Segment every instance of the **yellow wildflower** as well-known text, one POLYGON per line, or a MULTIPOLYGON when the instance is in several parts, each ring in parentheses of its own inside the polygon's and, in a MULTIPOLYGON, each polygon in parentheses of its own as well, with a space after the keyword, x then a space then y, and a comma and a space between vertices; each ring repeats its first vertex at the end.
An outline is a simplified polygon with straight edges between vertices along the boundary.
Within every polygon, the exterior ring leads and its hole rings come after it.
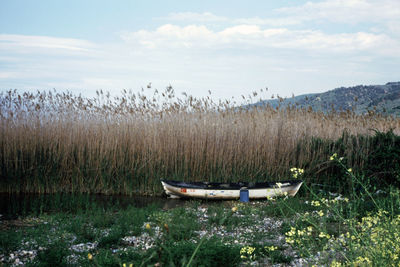
POLYGON ((233 206, 231 210, 233 211, 231 212, 237 212, 238 208, 235 206, 234 207, 233 206))
POLYGON ((247 254, 251 254, 249 255, 254 254, 252 253, 256 250, 255 249, 254 247, 250 247, 250 245, 247 249, 247 254))
POLYGON ((145 226, 145 227, 148 231, 151 227, 149 223, 148 222, 145 226))
POLYGON ((341 263, 334 260, 335 261, 332 261, 330 266, 333 267, 339 267, 343 266, 341 263))
POLYGON ((315 200, 311 201, 311 205, 316 207, 320 206, 320 202, 318 201, 313 201, 315 200))
POLYGON ((93 259, 93 255, 90 253, 88 253, 88 259, 91 260, 93 259))
POLYGON ((285 241, 289 244, 294 244, 294 242, 293 238, 287 237, 286 236, 285 241))
POLYGON ((273 246, 265 246, 264 248, 268 251, 274 251, 278 249, 278 247, 276 247, 272 245, 273 246))
POLYGON ((362 263, 370 264, 371 262, 368 257, 363 257, 359 256, 354 263, 357 266, 364 264, 362 263))
POLYGON ((297 179, 298 177, 299 176, 303 174, 304 174, 304 169, 296 168, 291 168, 290 171, 292 174, 293 178, 297 179))
POLYGON ((330 239, 330 235, 323 232, 320 232, 319 237, 321 238, 325 238, 330 239))

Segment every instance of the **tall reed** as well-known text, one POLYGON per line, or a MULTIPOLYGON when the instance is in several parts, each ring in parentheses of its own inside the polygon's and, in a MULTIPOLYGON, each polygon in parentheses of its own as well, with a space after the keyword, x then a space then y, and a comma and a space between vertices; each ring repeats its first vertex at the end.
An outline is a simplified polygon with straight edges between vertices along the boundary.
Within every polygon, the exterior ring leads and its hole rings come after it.
MULTIPOLYGON (((206 181, 235 181, 278 180, 287 178, 290 167, 302 167, 313 173, 317 180, 321 179, 327 157, 341 148, 355 170, 364 164, 363 155, 369 154, 368 138, 356 138, 373 134, 370 129, 385 131, 393 128, 395 133, 400 133, 400 119, 376 114, 357 115, 351 112, 333 112, 326 114, 305 109, 264 107, 260 108, 239 108, 235 101, 214 101, 210 98, 196 98, 189 96, 176 97, 173 89, 169 86, 162 92, 154 91, 152 96, 145 92, 137 94, 125 90, 117 98, 101 91, 93 99, 54 91, 33 93, 12 91, 0 94, 0 192, 90 192, 95 193, 152 194, 161 192, 159 178, 206 181), (332 142, 340 138, 342 142, 332 142)), ((244 101, 252 101, 251 96, 244 101)))

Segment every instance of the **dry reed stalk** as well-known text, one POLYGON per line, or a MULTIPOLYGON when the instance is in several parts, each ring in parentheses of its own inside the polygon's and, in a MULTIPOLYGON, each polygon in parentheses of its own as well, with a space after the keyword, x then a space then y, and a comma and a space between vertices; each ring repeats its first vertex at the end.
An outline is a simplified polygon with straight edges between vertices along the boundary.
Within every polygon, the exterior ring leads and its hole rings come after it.
POLYGON ((312 138, 324 140, 335 140, 342 137, 346 147, 344 151, 355 168, 363 166, 362 157, 353 157, 355 151, 368 152, 368 142, 364 139, 354 139, 351 135, 372 135, 371 128, 384 132, 392 128, 399 135, 400 122, 398 118, 386 117, 374 114, 362 115, 347 112, 326 114, 290 108, 279 109, 268 107, 250 110, 234 108, 228 101, 215 103, 208 99, 198 99, 188 96, 183 99, 174 99, 173 88, 166 88, 163 101, 159 92, 152 97, 125 92, 122 97, 113 99, 100 91, 97 98, 89 99, 67 93, 45 92, 18 94, 15 90, 0 96, 2 106, 0 134, 1 191, 49 192, 62 191, 111 193, 160 192, 159 178, 211 181, 266 180, 287 178, 289 169, 294 166, 309 167, 336 151, 337 147, 316 146, 312 138))

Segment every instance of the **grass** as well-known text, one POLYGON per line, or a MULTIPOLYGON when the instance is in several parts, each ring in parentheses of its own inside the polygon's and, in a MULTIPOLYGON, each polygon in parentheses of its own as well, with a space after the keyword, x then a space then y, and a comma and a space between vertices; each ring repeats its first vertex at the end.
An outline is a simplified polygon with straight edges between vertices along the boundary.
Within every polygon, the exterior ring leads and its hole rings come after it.
MULTIPOLYGON (((286 179, 290 174, 289 169, 294 166, 304 169, 310 182, 338 185, 335 180, 339 175, 338 170, 327 164, 326 159, 335 152, 341 153, 356 172, 377 160, 369 157, 377 146, 371 138, 374 134, 373 129, 383 133, 393 129, 393 134, 399 134, 400 119, 377 114, 357 115, 350 112, 334 112, 326 114, 305 110, 289 108, 285 109, 267 107, 256 109, 240 109, 235 100, 216 103, 209 98, 197 99, 190 96, 176 97, 172 88, 168 87, 164 92, 142 93, 123 92, 121 96, 112 98, 109 94, 100 92, 93 98, 86 98, 68 93, 51 92, 21 93, 14 91, 0 93, 0 192, 26 192, 43 193, 66 192, 77 193, 81 192, 132 195, 161 193, 160 178, 181 180, 214 181, 258 181, 286 179)), ((244 104, 255 100, 255 94, 244 99, 244 104)), ((387 140, 386 147, 393 143, 394 137, 387 140)), ((370 175, 375 175, 379 171, 372 168, 370 175)), ((387 165, 393 157, 386 156, 387 165)))
MULTIPOLYGON (((232 266, 256 264, 264 265, 273 264, 295 265, 305 261, 308 265, 347 266, 397 266, 400 262, 399 256, 400 208, 400 190, 392 187, 382 194, 376 194, 361 184, 365 190, 356 192, 349 198, 326 191, 315 191, 306 185, 303 189, 309 193, 290 198, 281 197, 274 199, 249 203, 227 202, 187 202, 185 206, 166 210, 159 206, 114 208, 110 207, 106 208, 93 204, 73 213, 59 212, 29 215, 19 218, 23 223, 1 230, 1 245, 0 258, 5 258, 2 264, 10 264, 14 261, 8 256, 23 251, 33 251, 36 257, 22 259, 27 266, 73 265, 86 266, 140 266, 159 264, 163 266, 214 266, 227 265, 232 266)), ((362 181, 343 165, 347 173, 354 181, 354 186, 362 181)), ((343 160, 336 156, 332 161, 342 164, 343 160)))

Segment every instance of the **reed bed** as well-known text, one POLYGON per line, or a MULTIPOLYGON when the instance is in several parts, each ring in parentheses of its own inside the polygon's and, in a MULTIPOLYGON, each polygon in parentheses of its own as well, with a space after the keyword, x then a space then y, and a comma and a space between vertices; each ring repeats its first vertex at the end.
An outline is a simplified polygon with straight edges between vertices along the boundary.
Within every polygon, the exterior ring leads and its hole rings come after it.
MULTIPOLYGON (((369 136, 374 134, 373 129, 382 132, 393 130, 396 135, 400 133, 400 119, 373 113, 358 115, 352 112, 337 112, 323 113, 305 109, 264 107, 260 108, 245 108, 233 101, 214 101, 209 97, 200 99, 185 95, 176 97, 173 88, 169 86, 162 93, 155 90, 152 94, 123 91, 118 97, 113 97, 108 93, 98 92, 96 97, 90 98, 54 91, 33 93, 13 91, 0 94, 0 192, 32 192, 41 193, 64 192, 83 192, 113 194, 156 194, 161 192, 159 178, 201 181, 251 181, 288 179, 290 167, 303 167, 316 182, 324 180, 330 168, 326 164, 328 157, 339 150, 354 170, 361 169, 369 152, 369 136)), ((252 101, 251 97, 244 98, 244 104, 252 101)))

